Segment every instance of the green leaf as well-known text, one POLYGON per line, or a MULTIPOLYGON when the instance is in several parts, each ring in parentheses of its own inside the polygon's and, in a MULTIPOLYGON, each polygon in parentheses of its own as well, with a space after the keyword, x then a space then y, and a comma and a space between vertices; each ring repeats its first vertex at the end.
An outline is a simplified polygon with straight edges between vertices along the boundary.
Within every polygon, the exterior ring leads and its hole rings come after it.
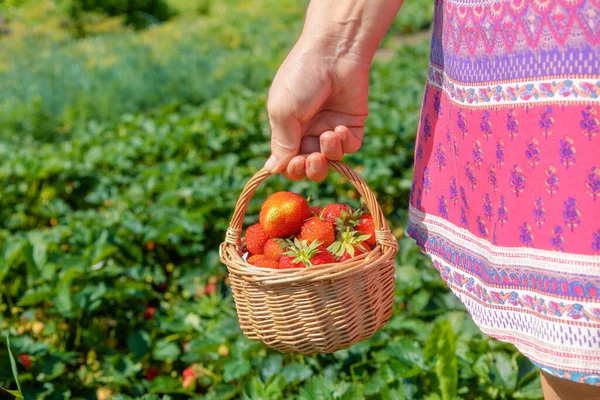
POLYGON ((18 305, 22 307, 34 306, 44 302, 50 299, 51 294, 51 290, 46 287, 40 287, 30 291, 24 296, 19 300, 18 305))
POLYGON ((11 350, 10 340, 8 334, 7 332, 6 335, 7 349, 8 353, 13 376, 17 385, 19 394, 21 398, 24 397, 20 394, 22 391, 19 379, 17 367, 16 362, 11 350))
POLYGON ((135 358, 139 360, 147 354, 150 347, 150 339, 149 335, 145 332, 141 331, 137 331, 129 335, 127 342, 128 348, 135 358))
POLYGON ((490 371, 491 381, 496 385, 511 392, 515 390, 517 383, 518 373, 518 369, 513 359, 507 354, 503 352, 495 352, 491 354, 492 358, 489 371, 490 371))
POLYGON ((266 358, 262 363, 261 361, 260 375, 264 382, 266 381, 276 374, 280 372, 282 367, 282 362, 283 358, 281 354, 272 354, 266 358))
POLYGON ((543 399, 543 393, 542 389, 539 374, 536 378, 532 380, 517 391, 512 394, 515 399, 521 399, 534 400, 543 399))
POLYGON ((301 382, 307 379, 312 376, 313 372, 311 368, 308 365, 292 363, 293 364, 287 364, 283 369, 281 373, 286 379, 289 384, 301 382))
POLYGON ((224 365, 224 369, 223 376, 224 381, 229 382, 236 380, 246 375, 251 369, 251 364, 246 360, 235 360, 228 362, 224 365))
POLYGON ((2 387, 0 387, 0 391, 2 391, 18 399, 22 399, 24 398, 20 391, 16 390, 9 390, 2 387))
POLYGON ((157 360, 164 361, 174 361, 178 358, 181 353, 181 351, 175 343, 163 339, 156 342, 153 349, 153 358, 157 360))

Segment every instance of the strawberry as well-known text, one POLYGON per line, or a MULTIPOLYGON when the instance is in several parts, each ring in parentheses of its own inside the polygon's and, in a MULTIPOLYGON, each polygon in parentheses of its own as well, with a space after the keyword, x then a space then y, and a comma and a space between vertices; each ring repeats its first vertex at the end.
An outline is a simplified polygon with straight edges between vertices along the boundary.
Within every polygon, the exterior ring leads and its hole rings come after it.
POLYGON ((282 256, 285 252, 285 244, 284 240, 271 238, 265 243, 264 250, 264 255, 278 262, 282 256))
POLYGON ((25 368, 26 369, 30 369, 32 366, 32 362, 30 356, 26 354, 20 354, 18 357, 20 361, 21 361, 25 368))
POLYGON ((353 250, 348 251, 347 249, 338 259, 338 262, 342 262, 350 259, 363 253, 368 251, 368 249, 365 251, 358 246, 353 246, 353 250))
POLYGON ((300 268, 305 266, 310 267, 310 266, 336 262, 335 259, 331 253, 324 247, 320 241, 314 241, 309 244, 307 240, 300 240, 296 238, 294 241, 288 240, 288 246, 290 249, 280 261, 280 269, 282 265, 282 260, 284 266, 288 266, 290 264, 300 264, 300 268), (293 260, 287 259, 283 260, 287 256, 293 260))
POLYGON ((156 308, 152 307, 147 307, 143 315, 144 319, 147 320, 152 320, 154 317, 156 310, 156 308))
POLYGON ((325 248, 320 248, 319 252, 310 259, 310 263, 313 265, 319 265, 324 264, 335 263, 336 261, 335 257, 325 248))
POLYGON ((146 373, 146 378, 148 381, 152 381, 159 375, 160 371, 158 368, 149 368, 146 373))
POLYGON ((335 230, 332 224, 326 220, 314 217, 304 223, 301 228, 301 232, 299 237, 300 241, 306 240, 310 244, 316 241, 320 241, 322 245, 326 247, 335 241, 335 230))
POLYGON ((310 208, 311 214, 315 216, 320 217, 322 212, 323 212, 324 208, 325 207, 319 206, 311 206, 310 208))
POLYGON ((182 374, 183 378, 182 386, 185 388, 189 387, 194 383, 196 379, 196 375, 195 371, 193 367, 189 367, 184 370, 182 374))
POLYGON ((354 257, 357 255, 370 251, 370 247, 366 245, 366 241, 369 237, 369 235, 361 235, 361 232, 351 230, 348 226, 345 231, 340 234, 338 239, 327 248, 340 262, 354 257))
POLYGON ((248 257, 247 261, 249 264, 256 265, 256 262, 262 259, 266 258, 267 257, 263 254, 258 254, 248 257))
POLYGON ((249 258, 247 262, 255 266, 267 268, 271 268, 276 269, 278 268, 278 262, 274 260, 267 257, 266 255, 261 254, 259 255, 255 255, 249 258))
POLYGON ((249 252, 253 254, 263 254, 264 246, 269 237, 265 232, 260 224, 254 224, 247 228, 245 238, 246 247, 249 252))
POLYGON ((280 258, 278 266, 279 269, 300 268, 304 268, 305 264, 301 262, 294 262, 295 258, 295 257, 291 256, 287 256, 285 255, 280 258))
POLYGON ((341 217, 343 212, 350 213, 353 211, 351 207, 345 204, 329 204, 323 208, 321 217, 333 224, 336 224, 337 219, 341 217))
POLYGON ((311 214, 307 200, 297 194, 289 192, 277 192, 268 197, 262 206, 259 217, 260 223, 266 234, 274 238, 283 238, 288 237, 298 232, 305 220, 309 218, 311 214))
POLYGON ((355 230, 359 231, 364 235, 369 235, 370 237, 364 241, 367 245, 372 246, 376 244, 375 228, 372 216, 371 214, 364 214, 359 220, 357 225, 355 226, 355 230))

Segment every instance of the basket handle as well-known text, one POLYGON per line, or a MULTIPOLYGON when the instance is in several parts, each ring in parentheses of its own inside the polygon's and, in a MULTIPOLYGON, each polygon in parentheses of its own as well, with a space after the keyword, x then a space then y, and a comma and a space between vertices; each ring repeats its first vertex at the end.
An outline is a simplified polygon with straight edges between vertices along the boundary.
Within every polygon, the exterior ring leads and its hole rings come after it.
MULTIPOLYGON (((398 247, 397 241, 391 232, 380 206, 377 201, 375 196, 363 179, 352 169, 343 163, 336 161, 328 160, 328 166, 342 175, 354 186, 364 200, 367 207, 373 218, 376 236, 376 242, 384 247, 398 247)), ((272 174, 262 167, 248 182, 244 188, 236 204, 233 216, 226 234, 225 242, 230 243, 237 246, 241 246, 241 236, 245 214, 250 201, 254 193, 260 184, 272 174)))

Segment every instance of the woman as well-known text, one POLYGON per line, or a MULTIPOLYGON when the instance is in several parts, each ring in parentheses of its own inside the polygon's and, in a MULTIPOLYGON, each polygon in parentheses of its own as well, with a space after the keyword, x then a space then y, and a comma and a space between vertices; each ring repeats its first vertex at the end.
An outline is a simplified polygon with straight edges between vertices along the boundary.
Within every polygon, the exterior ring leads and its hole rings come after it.
MULTIPOLYGON (((454 293, 461 299, 483 332, 500 340, 510 342, 541 368, 545 399, 600 399, 600 102, 600 2, 596 0, 437 0, 429 71, 416 147, 414 182, 411 197, 409 233, 430 257, 454 293)), ((368 75, 372 57, 401 5, 402 0, 314 0, 310 3, 302 35, 277 73, 269 95, 268 109, 272 128, 272 154, 265 167, 272 172, 282 172, 291 179, 323 180, 327 174, 326 159, 337 160, 360 149, 367 112, 368 75)))

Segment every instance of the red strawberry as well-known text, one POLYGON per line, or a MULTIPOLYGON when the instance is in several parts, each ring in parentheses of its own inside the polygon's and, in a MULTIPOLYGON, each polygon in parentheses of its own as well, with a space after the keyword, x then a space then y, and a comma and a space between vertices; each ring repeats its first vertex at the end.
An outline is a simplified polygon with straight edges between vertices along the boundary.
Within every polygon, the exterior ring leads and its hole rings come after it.
POLYGON ((283 238, 291 236, 299 231, 304 221, 310 217, 310 209, 307 200, 294 193, 288 192, 278 192, 273 194, 263 203, 259 217, 260 223, 264 230, 270 237, 283 238))
POLYGON ((209 296, 215 293, 217 289, 217 286, 215 282, 209 282, 206 286, 204 290, 205 295, 209 296))
POLYGON ((264 255, 278 262, 286 250, 285 247, 285 242, 280 239, 275 239, 271 238, 265 243, 264 250, 264 255))
POLYGON ((322 245, 326 247, 335 241, 335 230, 332 224, 326 220, 314 217, 310 219, 303 224, 301 228, 301 232, 299 238, 301 242, 305 240, 310 244, 316 241, 320 241, 322 245))
POLYGON ((152 307, 147 307, 143 315, 144 319, 149 320, 153 319, 156 311, 156 308, 152 307))
POLYGON ((290 263, 300 264, 300 267, 316 265, 335 262, 335 258, 333 256, 319 241, 315 241, 309 244, 307 240, 303 240, 295 239, 294 241, 288 240, 288 246, 290 249, 280 261, 280 269, 281 267, 281 262, 284 257, 288 256, 293 259, 291 261, 287 259, 283 262, 287 265, 290 263))
POLYGON ((311 206, 310 208, 311 214, 315 216, 320 217, 322 212, 323 212, 324 208, 325 207, 319 206, 311 206))
POLYGON ((149 381, 152 381, 159 375, 160 371, 158 368, 149 368, 147 371, 146 375, 146 379, 149 381))
POLYGON ((367 245, 372 246, 376 244, 375 228, 372 216, 371 214, 364 214, 360 219, 354 229, 358 231, 365 235, 370 235, 370 237, 364 241, 367 245))
POLYGON ((294 262, 295 258, 296 257, 290 256, 285 256, 285 255, 280 258, 278 266, 279 269, 299 268, 303 268, 305 267, 304 263, 300 262, 296 263, 294 262))
POLYGON ((353 251, 354 252, 346 250, 343 254, 343 255, 338 258, 338 262, 342 262, 369 251, 370 250, 369 248, 363 249, 357 246, 354 246, 353 251))
POLYGON ((313 256, 310 260, 311 265, 318 265, 322 264, 335 263, 336 261, 335 257, 330 253, 327 249, 321 248, 317 254, 313 256))
POLYGON ((322 217, 331 223, 336 225, 337 219, 341 217, 344 212, 348 213, 352 213, 352 208, 345 204, 330 204, 325 206, 322 213, 322 217))
POLYGON ((189 367, 184 370, 182 374, 183 378, 182 386, 185 388, 190 386, 195 382, 196 378, 196 374, 193 368, 194 367, 189 367))
POLYGON ((345 261, 358 255, 370 251, 370 247, 366 245, 366 240, 370 237, 367 235, 361 235, 361 232, 357 231, 352 231, 348 226, 345 232, 340 233, 339 238, 327 248, 340 262, 345 261))
POLYGON ((247 228, 245 238, 246 247, 249 252, 253 254, 263 254, 264 246, 269 237, 265 232, 260 224, 255 224, 247 228))
POLYGON ((21 361, 25 368, 26 369, 30 369, 32 366, 32 362, 30 356, 26 354, 20 354, 18 357, 20 361, 21 361))

